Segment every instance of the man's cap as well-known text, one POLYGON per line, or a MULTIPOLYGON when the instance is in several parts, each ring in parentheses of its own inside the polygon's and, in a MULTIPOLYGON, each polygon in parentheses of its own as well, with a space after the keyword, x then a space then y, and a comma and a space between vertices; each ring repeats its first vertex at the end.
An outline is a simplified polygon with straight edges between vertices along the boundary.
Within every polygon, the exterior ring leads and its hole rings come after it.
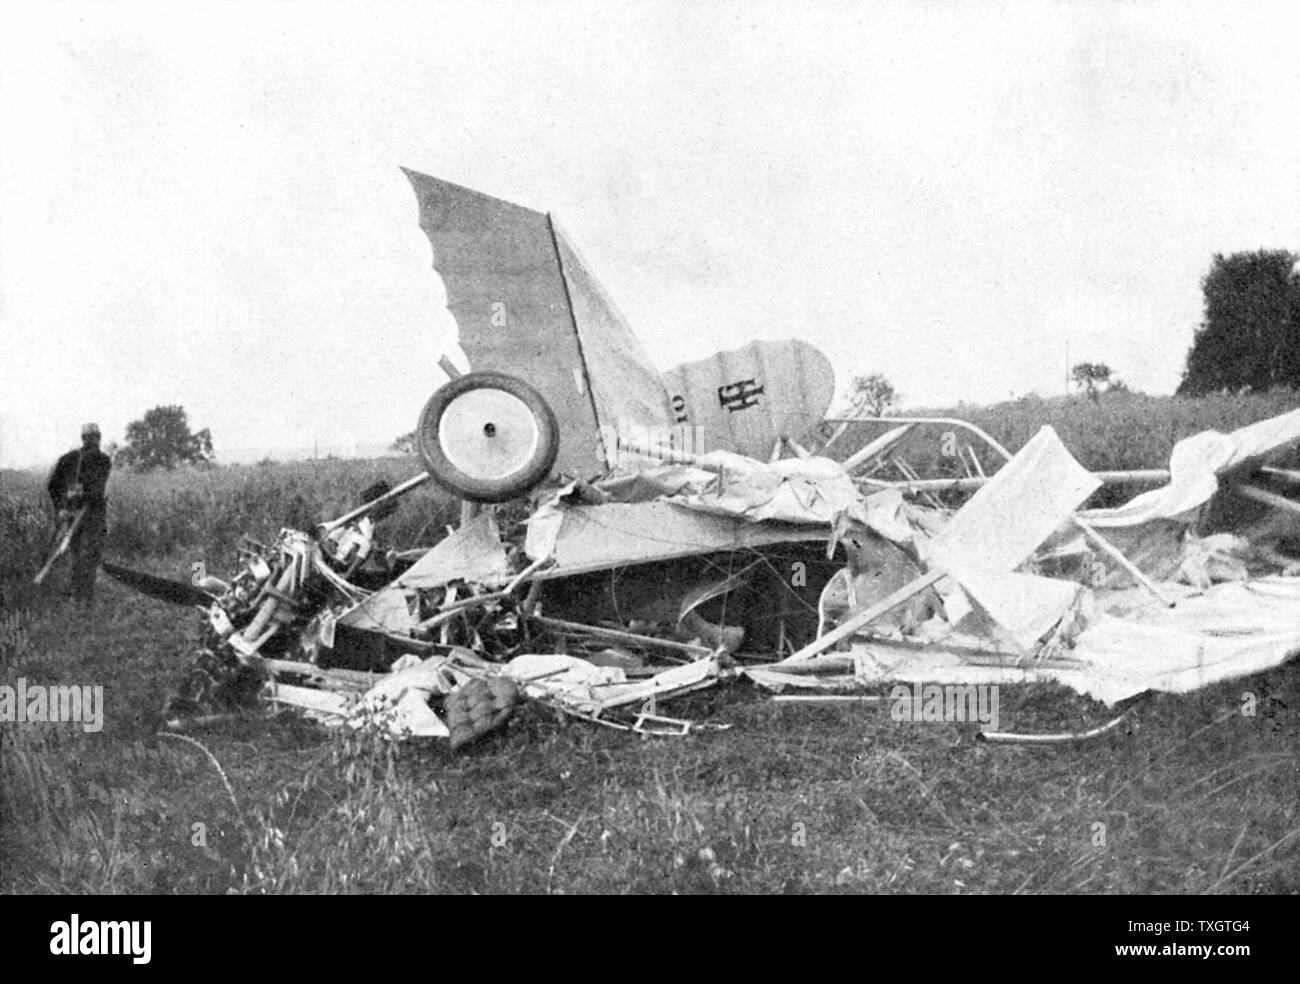
POLYGON ((91 435, 100 436, 101 432, 97 424, 92 422, 93 423, 87 423, 82 427, 81 432, 82 438, 91 435))

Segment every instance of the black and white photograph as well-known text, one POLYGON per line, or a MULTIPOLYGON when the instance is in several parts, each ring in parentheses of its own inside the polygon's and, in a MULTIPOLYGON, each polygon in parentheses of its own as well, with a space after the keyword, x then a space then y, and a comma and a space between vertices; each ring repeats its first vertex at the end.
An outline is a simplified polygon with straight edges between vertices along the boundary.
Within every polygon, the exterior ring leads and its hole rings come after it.
POLYGON ((601 895, 1093 896, 1121 915, 1087 943, 1114 964, 1174 956, 1240 967, 1253 948, 1244 897, 1300 893, 1300 428, 1300 7, 1279 1, 588 0, 17 2, 0 6, 0 894, 69 897, 30 946, 49 955, 149 964, 161 929, 75 903, 90 896, 601 895))

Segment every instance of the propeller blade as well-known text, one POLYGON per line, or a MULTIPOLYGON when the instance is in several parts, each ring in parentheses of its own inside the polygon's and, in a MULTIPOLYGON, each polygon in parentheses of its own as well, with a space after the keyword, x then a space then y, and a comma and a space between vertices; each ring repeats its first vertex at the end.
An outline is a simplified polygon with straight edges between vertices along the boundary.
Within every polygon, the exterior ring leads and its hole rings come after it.
POLYGON ((124 567, 110 562, 103 562, 102 567, 105 572, 127 586, 149 597, 175 604, 189 606, 195 605, 206 607, 210 605, 213 599, 208 593, 186 582, 176 581, 124 567))

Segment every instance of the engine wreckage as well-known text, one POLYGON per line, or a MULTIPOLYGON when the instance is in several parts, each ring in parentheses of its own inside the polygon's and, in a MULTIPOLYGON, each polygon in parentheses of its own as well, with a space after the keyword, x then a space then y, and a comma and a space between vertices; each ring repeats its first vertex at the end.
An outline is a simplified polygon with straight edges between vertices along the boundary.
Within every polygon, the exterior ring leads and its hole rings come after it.
MULTIPOLYGON (((503 726, 521 700, 539 701, 575 718, 642 733, 683 734, 700 724, 659 713, 677 695, 742 677, 777 694, 838 701, 899 684, 1004 684, 1052 680, 1112 707, 1153 691, 1184 692, 1279 665, 1300 648, 1300 568, 1284 551, 1300 506, 1284 494, 1300 473, 1279 466, 1300 442, 1300 410, 1227 434, 1207 431, 1178 443, 1167 471, 1092 474, 1045 427, 1015 455, 963 421, 897 417, 826 419, 835 380, 827 358, 804 342, 759 342, 660 374, 552 217, 409 171, 471 373, 442 361, 452 379, 429 399, 415 433, 426 470, 395 488, 371 487, 358 508, 312 531, 284 530, 273 544, 246 543, 234 576, 182 585, 105 564, 107 571, 147 593, 203 609, 204 644, 165 714, 175 728, 267 698, 327 721, 376 724, 398 735, 447 738, 455 749, 503 726), (431 480, 464 501, 461 525, 428 551, 387 554, 375 542, 384 517, 408 491, 431 480), (903 454, 928 442, 949 444, 966 477, 922 478, 903 454), (1117 508, 1080 510, 1102 483, 1157 485, 1117 508), (872 438, 837 461, 847 437, 872 438)), ((1037 739, 1074 741, 1104 728, 1037 739)))

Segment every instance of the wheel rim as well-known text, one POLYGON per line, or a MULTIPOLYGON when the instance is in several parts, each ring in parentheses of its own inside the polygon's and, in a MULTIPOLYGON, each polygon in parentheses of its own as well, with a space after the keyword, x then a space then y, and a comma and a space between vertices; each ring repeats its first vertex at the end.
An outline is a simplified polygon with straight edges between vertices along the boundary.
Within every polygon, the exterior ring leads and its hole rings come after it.
POLYGON ((448 463, 467 476, 477 481, 498 481, 526 468, 535 457, 541 438, 541 430, 533 412, 523 400, 501 389, 479 388, 462 393, 448 403, 438 421, 438 443, 448 463))

